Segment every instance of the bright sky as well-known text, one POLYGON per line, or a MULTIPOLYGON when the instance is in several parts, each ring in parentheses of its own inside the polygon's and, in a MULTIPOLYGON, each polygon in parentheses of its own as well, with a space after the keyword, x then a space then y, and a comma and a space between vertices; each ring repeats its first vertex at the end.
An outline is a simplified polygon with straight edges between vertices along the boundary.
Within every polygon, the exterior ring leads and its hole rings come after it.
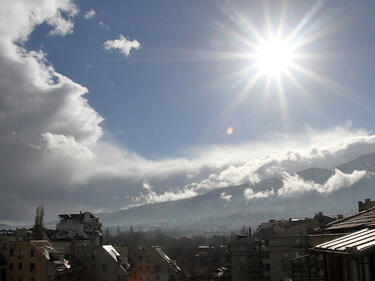
POLYGON ((189 148, 223 143, 233 144, 261 138, 270 132, 294 133, 299 132, 309 126, 319 129, 326 129, 350 120, 354 126, 374 131, 374 103, 372 66, 374 62, 375 37, 371 12, 375 6, 369 1, 328 1, 291 1, 263 4, 258 1, 77 1, 81 13, 74 20, 74 32, 64 37, 49 36, 47 25, 42 25, 33 32, 26 47, 37 50, 42 49, 57 71, 89 89, 88 102, 105 120, 102 125, 110 137, 131 150, 147 158, 156 159, 179 156, 189 148), (282 24, 283 28, 281 35, 282 40, 295 32, 288 44, 297 45, 295 62, 302 70, 291 68, 287 71, 294 77, 282 74, 278 82, 275 77, 262 76, 249 88, 261 66, 252 70, 247 68, 253 63, 251 56, 254 52, 253 43, 260 45, 257 36, 268 38, 268 30, 277 34, 282 24), (118 39, 121 34, 130 41, 137 40, 141 46, 138 50, 134 47, 127 56, 114 49, 108 51, 103 48, 104 41, 118 39), (90 19, 85 19, 84 14, 90 11, 95 11, 90 19), (279 81, 283 86, 282 94, 278 86, 279 81))
MULTIPOLYGON (((196 196, 213 189, 245 183, 251 183, 312 167, 333 168, 362 154, 375 151, 375 104, 373 67, 375 60, 374 1, 219 1, 215 0, 199 1, 26 0, 0 1, 0 139, 0 178, 0 223, 15 223, 31 221, 37 204, 44 203, 51 220, 57 213, 90 210, 97 212, 116 210, 139 204, 174 200, 196 196)), ((307 185, 297 177, 290 176, 292 188, 283 193, 290 196, 298 192, 334 192, 344 185, 307 185)), ((334 183, 349 182, 349 186, 366 176, 364 172, 347 174, 336 172, 334 183)), ((279 195, 270 189, 261 195, 250 189, 244 196, 248 199, 279 195)), ((230 194, 223 194, 224 200, 230 201, 230 194)))

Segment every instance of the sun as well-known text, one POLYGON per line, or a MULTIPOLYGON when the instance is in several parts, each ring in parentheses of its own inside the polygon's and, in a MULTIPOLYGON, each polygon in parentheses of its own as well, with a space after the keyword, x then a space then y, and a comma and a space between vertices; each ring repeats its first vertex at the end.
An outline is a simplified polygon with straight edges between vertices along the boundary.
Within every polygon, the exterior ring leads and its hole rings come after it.
POLYGON ((263 40, 260 44, 256 46, 253 55, 256 67, 260 71, 262 75, 273 76, 277 76, 284 73, 292 66, 295 53, 293 46, 294 45, 287 40, 285 40, 278 38, 272 38, 268 40, 263 40))

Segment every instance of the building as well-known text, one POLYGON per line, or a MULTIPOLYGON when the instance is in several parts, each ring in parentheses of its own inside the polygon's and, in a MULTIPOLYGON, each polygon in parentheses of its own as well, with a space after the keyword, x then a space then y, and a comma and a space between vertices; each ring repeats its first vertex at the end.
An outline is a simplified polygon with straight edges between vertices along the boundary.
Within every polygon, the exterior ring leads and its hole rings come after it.
POLYGON ((53 240, 83 240, 87 241, 89 247, 96 247, 102 245, 102 225, 99 221, 99 218, 89 212, 80 213, 78 214, 63 214, 59 215, 60 220, 56 227, 56 231, 53 236, 53 240))
POLYGON ((90 252, 86 253, 84 258, 81 259, 82 264, 82 268, 78 274, 79 280, 86 281, 126 281, 128 277, 128 271, 129 265, 126 257, 120 255, 114 247, 110 245, 104 245, 93 248, 90 252))
POLYGON ((292 260, 293 280, 300 281, 298 280, 357 281, 361 280, 365 281, 374 280, 375 276, 375 207, 371 207, 371 201, 367 199, 363 202, 358 202, 358 212, 348 217, 337 220, 315 230, 309 237, 311 248, 307 254, 292 260))
POLYGON ((262 255, 261 242, 258 236, 252 235, 246 236, 237 236, 236 240, 231 242, 229 245, 230 272, 230 276, 231 280, 263 280, 263 272, 262 255))
POLYGON ((375 201, 371 201, 371 200, 367 198, 367 199, 364 200, 364 202, 360 201, 358 201, 358 211, 360 212, 368 209, 371 208, 375 207, 375 201))
POLYGON ((308 234, 314 229, 324 225, 333 220, 332 218, 325 216, 320 212, 312 218, 281 220, 271 220, 266 223, 262 223, 254 233, 247 236, 238 236, 237 239, 229 244, 230 260, 231 266, 230 270, 231 280, 235 281, 240 280, 269 281, 290 280, 292 274, 291 259, 304 255, 308 252, 309 246, 308 234))
POLYGON ((7 265, 6 261, 3 255, 1 253, 0 256, 0 281, 6 281, 7 265))
POLYGON ((40 281, 44 280, 49 281, 58 281, 69 280, 69 272, 70 266, 62 253, 57 252, 48 241, 42 240, 34 240, 30 241, 19 241, 9 242, 8 254, 5 258, 7 263, 6 281, 40 281))
POLYGON ((129 277, 129 281, 177 281, 180 270, 175 261, 171 260, 162 249, 158 246, 149 247, 143 246, 134 246, 128 248, 129 263, 131 263, 131 272, 129 277))

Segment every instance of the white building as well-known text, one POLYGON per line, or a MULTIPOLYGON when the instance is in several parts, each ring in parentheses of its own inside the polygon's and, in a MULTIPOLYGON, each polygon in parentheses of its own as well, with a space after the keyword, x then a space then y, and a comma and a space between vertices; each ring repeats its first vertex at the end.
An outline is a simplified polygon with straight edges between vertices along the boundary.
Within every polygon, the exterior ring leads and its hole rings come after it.
POLYGON ((65 214, 59 215, 60 221, 56 227, 55 240, 87 240, 90 242, 90 246, 93 247, 101 245, 102 241, 102 225, 99 221, 99 218, 89 212, 80 213, 78 214, 65 214))

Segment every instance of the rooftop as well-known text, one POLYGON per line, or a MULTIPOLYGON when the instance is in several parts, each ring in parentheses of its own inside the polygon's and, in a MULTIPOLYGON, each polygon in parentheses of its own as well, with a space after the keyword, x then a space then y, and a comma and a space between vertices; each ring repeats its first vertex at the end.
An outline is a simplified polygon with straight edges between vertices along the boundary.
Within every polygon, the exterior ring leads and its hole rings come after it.
POLYGON ((362 211, 354 214, 350 216, 343 219, 337 220, 328 224, 324 227, 323 226, 323 230, 331 232, 351 231, 356 230, 367 227, 370 228, 374 228, 375 226, 375 207, 362 211))
POLYGON ((356 232, 354 232, 336 239, 318 245, 311 249, 314 251, 327 252, 331 252, 337 254, 345 254, 356 255, 361 254, 369 250, 375 250, 375 229, 366 228, 356 232))
POLYGON ((72 214, 61 214, 58 216, 62 219, 83 219, 85 214, 89 214, 91 218, 97 218, 96 216, 89 212, 82 212, 84 213, 80 212, 82 213, 72 214))

